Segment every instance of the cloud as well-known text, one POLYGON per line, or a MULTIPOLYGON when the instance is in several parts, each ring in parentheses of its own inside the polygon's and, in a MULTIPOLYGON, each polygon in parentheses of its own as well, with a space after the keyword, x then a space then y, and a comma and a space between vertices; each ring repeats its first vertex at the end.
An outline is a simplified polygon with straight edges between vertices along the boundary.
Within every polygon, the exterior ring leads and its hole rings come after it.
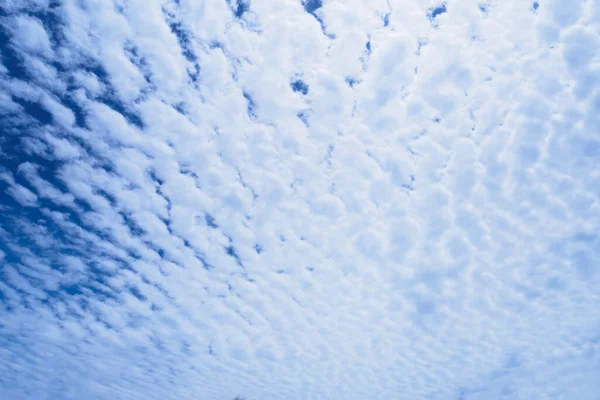
POLYGON ((598 1, 485 2, 341 1, 83 1, 66 0, 60 3, 12 1, 0 8, 0 316, 0 381, 8 398, 122 399, 231 398, 242 392, 250 399, 348 398, 596 399, 600 319, 593 313, 600 299, 598 261, 598 108, 598 1))
POLYGON ((18 49, 23 50, 38 55, 46 57, 52 57, 52 45, 45 29, 39 19, 28 17, 24 15, 18 15, 13 19, 11 28, 13 36, 13 41, 12 45, 18 49))

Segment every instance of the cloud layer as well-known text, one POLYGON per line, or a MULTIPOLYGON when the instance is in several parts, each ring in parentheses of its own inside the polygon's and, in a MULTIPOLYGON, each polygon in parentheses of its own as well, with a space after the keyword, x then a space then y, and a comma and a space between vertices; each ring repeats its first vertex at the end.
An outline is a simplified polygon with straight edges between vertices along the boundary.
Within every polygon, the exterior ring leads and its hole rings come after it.
POLYGON ((600 205, 600 0, 485 1, 347 0, 221 0, 202 1, 8 0, 0 8, 0 388, 7 399, 227 399, 242 393, 249 399, 464 399, 596 399, 600 389, 600 205))

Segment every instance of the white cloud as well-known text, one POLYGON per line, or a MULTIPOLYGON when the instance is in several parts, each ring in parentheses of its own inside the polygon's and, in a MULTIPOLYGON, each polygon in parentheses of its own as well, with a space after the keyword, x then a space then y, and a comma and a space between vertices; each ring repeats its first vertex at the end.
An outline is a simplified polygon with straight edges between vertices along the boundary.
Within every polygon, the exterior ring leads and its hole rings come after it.
POLYGON ((598 1, 487 2, 335 1, 286 2, 255 0, 238 9, 238 1, 68 1, 57 7, 12 1, 0 23, 11 44, 2 48, 0 212, 4 215, 0 232, 0 372, 9 398, 231 398, 240 393, 251 399, 347 398, 594 399, 598 365, 598 242, 598 108, 598 1))
POLYGON ((52 46, 47 33, 43 25, 38 19, 20 15, 14 19, 12 27, 13 33, 13 46, 20 49, 39 55, 46 57, 52 56, 52 46))

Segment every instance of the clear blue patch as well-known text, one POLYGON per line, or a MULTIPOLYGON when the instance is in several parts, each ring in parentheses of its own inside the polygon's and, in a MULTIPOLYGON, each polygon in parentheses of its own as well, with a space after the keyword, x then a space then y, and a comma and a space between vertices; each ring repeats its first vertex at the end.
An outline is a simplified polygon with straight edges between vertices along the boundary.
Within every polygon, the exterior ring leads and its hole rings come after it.
POLYGON ((147 297, 144 296, 141 292, 138 287, 134 285, 129 285, 128 288, 129 292, 139 300, 142 302, 146 302, 147 301, 147 297))
POLYGON ((387 13, 383 18, 384 27, 388 27, 389 26, 390 18, 391 13, 387 13))
POLYGON ((217 48, 223 50, 224 52, 225 48, 225 47, 223 43, 219 41, 215 40, 211 40, 209 44, 209 48, 212 50, 217 49, 217 48))
POLYGON ((230 245, 225 248, 226 253, 231 257, 235 259, 237 265, 244 267, 243 266, 242 261, 234 247, 230 245))
POLYGON ((250 5, 248 0, 238 0, 237 2, 237 6, 235 10, 234 14, 236 18, 240 18, 244 15, 243 14, 249 11, 249 7, 250 5))
POLYGON ((350 77, 346 77, 345 80, 348 85, 352 88, 359 83, 360 83, 360 81, 355 79, 356 78, 350 77))
POLYGON ((312 15, 319 23, 324 34, 332 39, 336 36, 332 34, 327 34, 326 30, 326 26, 323 20, 316 12, 322 7, 322 0, 304 0, 302 3, 306 12, 312 15))
POLYGON ((208 227, 215 229, 218 228, 218 225, 217 225, 213 216, 207 213, 205 215, 205 221, 208 227))
POLYGON ((428 15, 428 16, 430 20, 431 21, 435 20, 438 16, 447 12, 447 8, 445 4, 441 4, 441 5, 430 9, 428 15))
POLYGON ((302 111, 302 112, 297 113, 298 118, 303 122, 305 126, 309 127, 308 115, 307 112, 302 111))
POLYGON ((171 31, 177 38, 182 53, 187 60, 192 62, 196 62, 197 58, 192 49, 191 44, 191 40, 188 32, 185 30, 180 22, 173 22, 168 24, 171 31))
POLYGON ((172 106, 178 113, 182 115, 187 116, 187 112, 185 108, 185 103, 181 102, 179 102, 173 105, 172 106))
POLYGON ((307 12, 314 15, 314 14, 318 9, 322 7, 322 0, 305 0, 303 3, 306 12, 307 12))
POLYGON ((151 80, 147 70, 148 66, 146 58, 140 54, 137 46, 131 43, 125 43, 124 49, 124 53, 128 56, 129 61, 138 68, 143 75, 146 80, 149 84, 151 80))
POLYGON ((307 94, 309 90, 309 86, 303 81, 299 79, 294 81, 291 84, 291 88, 292 88, 294 92, 298 92, 303 94, 303 96, 307 94))
POLYGON ((46 110, 38 103, 12 96, 13 101, 21 106, 27 115, 31 117, 41 124, 44 125, 52 123, 53 117, 51 113, 46 110))
POLYGON ((247 102, 247 110, 248 116, 251 120, 255 120, 257 118, 256 111, 256 105, 253 99, 249 93, 245 91, 244 90, 243 95, 247 102))

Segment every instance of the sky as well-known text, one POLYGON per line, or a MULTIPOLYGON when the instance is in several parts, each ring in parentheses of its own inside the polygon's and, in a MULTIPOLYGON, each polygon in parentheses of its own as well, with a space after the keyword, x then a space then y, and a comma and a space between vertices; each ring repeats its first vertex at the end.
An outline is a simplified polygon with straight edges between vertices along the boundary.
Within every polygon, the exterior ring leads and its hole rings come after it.
POLYGON ((3 0, 0 4, 0 398, 8 400, 229 400, 240 394, 251 400, 572 400, 600 400, 600 0, 3 0))

